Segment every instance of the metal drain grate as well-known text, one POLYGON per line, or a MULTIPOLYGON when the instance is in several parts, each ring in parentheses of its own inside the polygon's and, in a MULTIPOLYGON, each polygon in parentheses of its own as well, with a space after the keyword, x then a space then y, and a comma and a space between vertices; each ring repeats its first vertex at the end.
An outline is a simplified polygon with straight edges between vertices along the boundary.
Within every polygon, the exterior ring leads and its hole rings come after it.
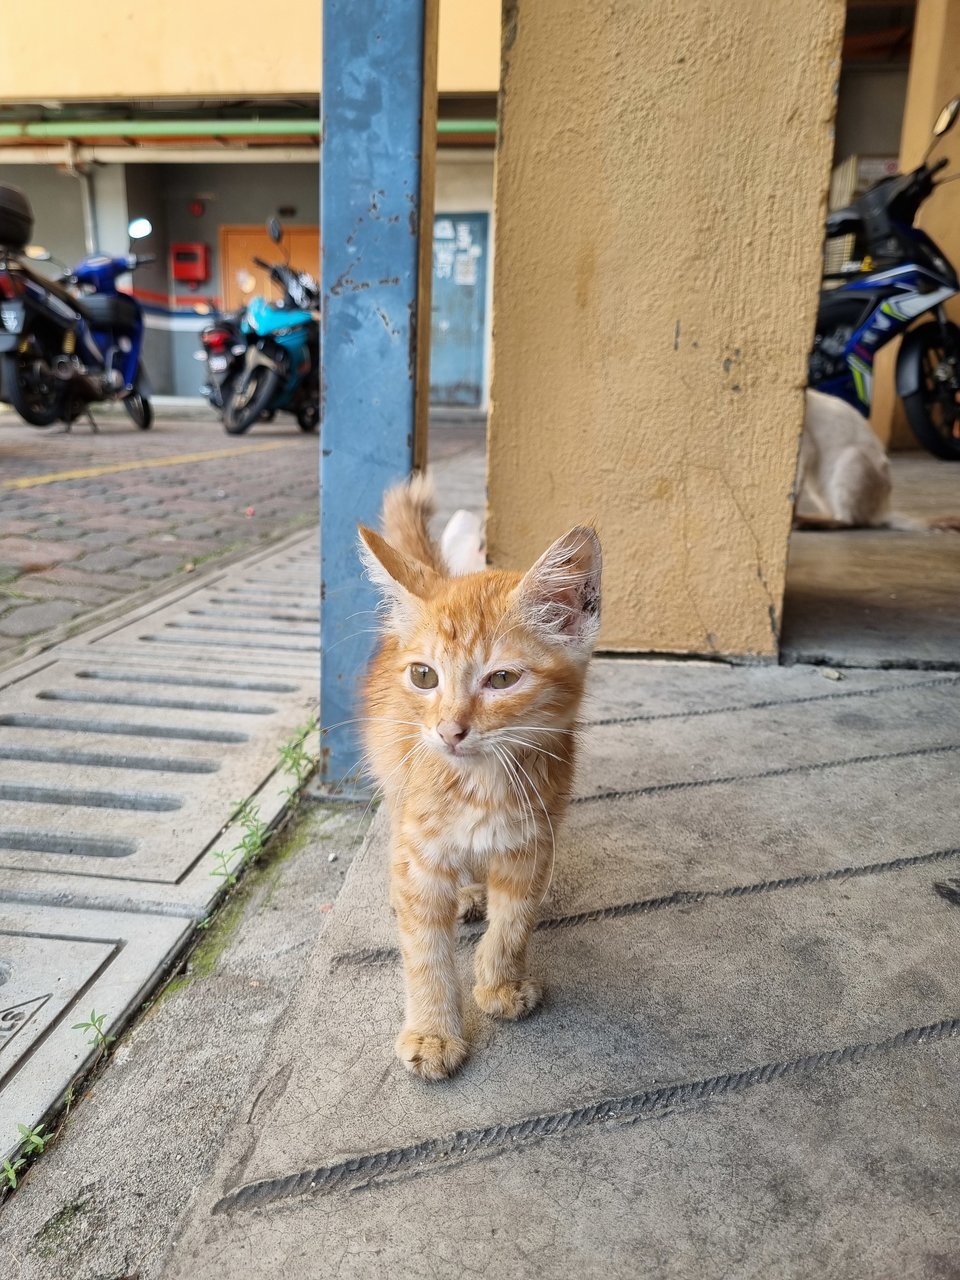
POLYGON ((70 1025, 93 1006, 115 1026, 134 1006, 210 904, 221 883, 211 875, 211 849, 235 844, 228 827, 239 803, 254 794, 267 821, 283 808, 288 779, 277 773, 279 749, 314 711, 317 686, 319 585, 315 536, 310 533, 163 599, 0 675, 0 1146, 5 1152, 16 1143, 16 1123, 36 1123, 77 1071, 89 1050, 70 1025))

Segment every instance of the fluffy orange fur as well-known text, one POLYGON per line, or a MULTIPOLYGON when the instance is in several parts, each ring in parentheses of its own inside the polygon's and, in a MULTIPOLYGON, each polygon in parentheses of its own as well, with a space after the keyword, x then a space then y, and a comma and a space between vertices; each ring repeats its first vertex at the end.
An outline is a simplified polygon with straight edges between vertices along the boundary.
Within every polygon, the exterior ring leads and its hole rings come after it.
POLYGON ((575 724, 591 649, 599 623, 600 547, 594 530, 579 526, 557 541, 527 574, 490 570, 451 578, 429 533, 430 490, 421 477, 385 495, 383 536, 361 527, 361 554, 385 604, 384 633, 366 679, 364 732, 369 764, 388 805, 392 829, 391 902, 397 917, 406 988, 406 1017, 395 1048, 406 1068, 427 1080, 441 1079, 456 1071, 468 1054, 454 950, 457 917, 486 908, 488 927, 476 950, 474 999, 488 1015, 514 1019, 532 1012, 542 997, 542 985, 527 973, 528 940, 552 873, 556 830, 570 796, 576 748, 575 724))

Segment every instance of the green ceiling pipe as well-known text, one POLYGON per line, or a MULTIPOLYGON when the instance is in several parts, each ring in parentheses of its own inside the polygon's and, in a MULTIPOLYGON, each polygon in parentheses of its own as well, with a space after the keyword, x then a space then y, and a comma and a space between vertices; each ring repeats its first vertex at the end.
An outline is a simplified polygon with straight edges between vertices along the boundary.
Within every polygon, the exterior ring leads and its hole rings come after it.
POLYGON ((438 121, 437 130, 439 134, 485 134, 496 133, 498 123, 494 120, 484 120, 480 119, 462 120, 443 119, 438 121))
MULTIPOLYGON (((163 120, 56 120, 25 122, 0 122, 0 139, 45 139, 66 140, 81 137, 126 137, 131 138, 235 136, 318 136, 321 129, 318 120, 288 119, 221 119, 164 121, 163 120)), ((496 120, 453 120, 445 119, 438 122, 438 134, 488 134, 496 132, 496 120)))

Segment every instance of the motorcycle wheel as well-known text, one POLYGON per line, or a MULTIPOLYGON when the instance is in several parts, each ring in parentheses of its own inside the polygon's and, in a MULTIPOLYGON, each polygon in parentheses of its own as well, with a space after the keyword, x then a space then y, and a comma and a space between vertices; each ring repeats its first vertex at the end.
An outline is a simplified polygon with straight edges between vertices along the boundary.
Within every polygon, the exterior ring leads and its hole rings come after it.
POLYGON ((319 420, 319 409, 317 405, 313 403, 308 403, 300 407, 297 412, 296 417, 298 425, 303 432, 312 432, 316 430, 319 420))
POLYGON ((154 423, 154 408, 143 392, 144 379, 142 366, 137 366, 137 379, 129 396, 123 396, 123 405, 131 422, 143 431, 148 431, 154 423))
POLYGON ((148 430, 153 425, 153 410, 150 402, 139 390, 135 390, 123 399, 124 408, 135 426, 142 430, 148 430))
POLYGON ((948 354, 940 326, 932 322, 921 327, 925 342, 921 357, 922 383, 918 391, 903 398, 906 415, 912 431, 921 445, 939 459, 960 461, 960 369, 960 329, 950 322, 947 327, 952 350, 948 354))
POLYGON ((266 409, 275 392, 277 377, 273 370, 259 364, 253 368, 248 375, 242 375, 233 386, 224 401, 223 421, 226 433, 237 436, 247 431, 266 409))
POLYGON ((4 380, 11 404, 24 421, 34 426, 43 427, 51 425, 60 418, 63 395, 63 386, 52 373, 45 375, 39 368, 41 362, 19 354, 8 357, 4 380))

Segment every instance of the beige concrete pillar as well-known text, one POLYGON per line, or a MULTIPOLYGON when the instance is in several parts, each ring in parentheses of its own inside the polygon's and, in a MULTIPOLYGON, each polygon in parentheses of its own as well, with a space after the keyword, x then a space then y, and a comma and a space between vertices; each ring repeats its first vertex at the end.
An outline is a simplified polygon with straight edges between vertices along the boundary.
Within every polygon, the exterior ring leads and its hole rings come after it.
MULTIPOLYGON (((960 92, 960 0, 918 0, 900 148, 900 166, 904 173, 919 164, 928 145, 932 127, 943 105, 960 92)), ((883 352, 877 364, 871 420, 876 432, 894 448, 914 448, 918 447, 895 393, 894 365, 897 342, 883 352)), ((918 224, 930 235, 954 264, 960 263, 960 182, 949 184, 933 195, 919 212, 918 224)), ((953 162, 951 170, 960 170, 960 127, 956 127, 938 147, 933 156, 948 155, 953 162)), ((946 307, 953 321, 960 322, 960 303, 954 298, 946 307)))
POLYGON ((504 51, 496 207, 498 242, 494 299, 494 371, 489 452, 489 541, 494 564, 525 565, 572 523, 596 519, 605 552, 604 649, 774 656, 777 647, 807 355, 814 326, 844 0, 650 1, 508 0, 504 13, 504 51))

